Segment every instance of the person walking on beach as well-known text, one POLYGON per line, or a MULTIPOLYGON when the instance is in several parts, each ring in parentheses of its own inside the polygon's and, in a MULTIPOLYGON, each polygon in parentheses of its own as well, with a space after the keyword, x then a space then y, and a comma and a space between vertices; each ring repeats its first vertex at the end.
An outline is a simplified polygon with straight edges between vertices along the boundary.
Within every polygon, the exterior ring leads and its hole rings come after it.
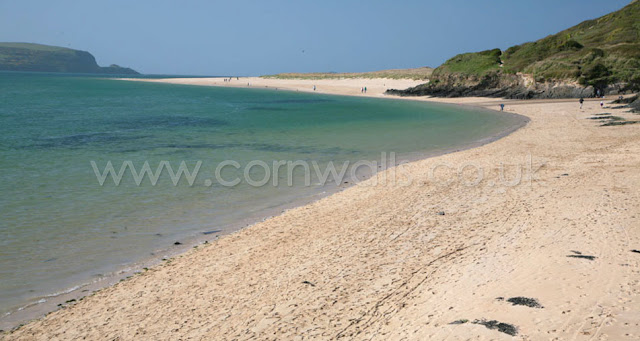
POLYGON ((365 95, 367 91, 367 87, 365 85, 364 90, 365 95))
POLYGON ((505 104, 500 104, 501 111, 504 111, 505 104))
POLYGON ((603 108, 604 104, 604 103, 602 100, 600 103, 601 108, 603 108))
POLYGON ((584 98, 581 97, 579 100, 580 105, 580 109, 583 109, 584 98))
POLYGON ((316 91, 316 87, 315 84, 313 87, 313 91, 316 91))

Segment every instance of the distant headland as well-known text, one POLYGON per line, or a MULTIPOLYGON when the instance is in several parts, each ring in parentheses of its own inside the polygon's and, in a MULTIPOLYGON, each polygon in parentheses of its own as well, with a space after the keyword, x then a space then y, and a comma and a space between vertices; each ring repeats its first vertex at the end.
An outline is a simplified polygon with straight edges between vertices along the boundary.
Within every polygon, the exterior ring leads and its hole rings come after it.
POLYGON ((44 72, 81 73, 108 74, 140 74, 132 69, 113 64, 107 67, 101 67, 97 64, 94 56, 88 52, 61 47, 29 43, 0 43, 0 71, 21 71, 44 72))

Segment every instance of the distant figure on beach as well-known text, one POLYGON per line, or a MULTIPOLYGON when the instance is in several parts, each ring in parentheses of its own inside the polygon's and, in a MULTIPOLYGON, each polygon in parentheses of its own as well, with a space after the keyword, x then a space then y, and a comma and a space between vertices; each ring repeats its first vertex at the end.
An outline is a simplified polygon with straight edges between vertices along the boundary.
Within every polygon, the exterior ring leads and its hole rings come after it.
POLYGON ((579 100, 580 105, 580 109, 581 109, 583 108, 584 98, 581 97, 579 100))
POLYGON ((501 111, 504 111, 505 104, 500 104, 501 111))
POLYGON ((313 87, 313 91, 316 91, 316 87, 315 84, 313 87))
POLYGON ((367 91, 367 87, 365 85, 364 90, 365 95, 367 91))
POLYGON ((361 87, 361 93, 364 93, 364 87, 361 87))
POLYGON ((604 103, 602 100, 600 103, 601 108, 603 108, 604 104, 604 103))

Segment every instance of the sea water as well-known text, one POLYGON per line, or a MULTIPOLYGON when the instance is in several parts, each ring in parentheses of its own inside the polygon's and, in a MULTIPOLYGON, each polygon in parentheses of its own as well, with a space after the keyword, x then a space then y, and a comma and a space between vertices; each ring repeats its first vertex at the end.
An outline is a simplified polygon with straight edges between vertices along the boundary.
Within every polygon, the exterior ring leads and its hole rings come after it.
POLYGON ((179 244, 205 236, 214 236, 243 226, 265 216, 345 185, 346 180, 322 182, 315 176, 306 184, 304 167, 297 167, 289 187, 285 168, 280 172, 278 187, 270 179, 266 185, 256 186, 243 181, 234 186, 222 185, 218 180, 244 179, 247 163, 263 161, 247 172, 250 179, 261 180, 267 174, 263 164, 272 165, 273 161, 314 162, 323 170, 331 161, 339 171, 346 161, 375 160, 381 164, 381 153, 396 153, 398 158, 461 147, 504 131, 519 123, 516 117, 493 112, 420 102, 340 96, 270 90, 192 86, 126 81, 81 75, 72 75, 0 72, 0 318, 27 305, 45 301, 59 294, 79 288, 150 257, 161 257, 179 244), (154 185, 148 176, 138 183, 127 169, 118 185, 108 176, 101 185, 100 177, 109 161, 117 172, 128 161, 139 171, 146 161, 153 172, 164 161, 176 171, 182 162, 191 172, 200 164, 199 172, 192 182, 182 177, 176 185, 165 170, 154 185), (216 179, 216 169, 225 161, 237 162, 241 167, 225 166, 216 179))

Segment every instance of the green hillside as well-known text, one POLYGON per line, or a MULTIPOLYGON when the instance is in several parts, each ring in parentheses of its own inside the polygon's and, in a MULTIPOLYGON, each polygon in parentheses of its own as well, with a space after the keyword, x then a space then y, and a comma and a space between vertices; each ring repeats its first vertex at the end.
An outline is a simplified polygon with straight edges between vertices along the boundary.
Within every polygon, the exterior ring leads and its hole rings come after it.
POLYGON ((467 75, 481 76, 493 71, 497 72, 500 68, 502 51, 499 49, 494 49, 480 52, 460 54, 450 59, 434 71, 434 76, 456 73, 467 75))
POLYGON ((604 86, 617 82, 640 82, 640 2, 636 1, 622 9, 594 20, 590 20, 556 34, 537 41, 512 47, 506 50, 502 56, 505 72, 521 72, 533 75, 537 81, 560 79, 573 79, 578 80, 584 85, 604 86))
POLYGON ((5 71, 23 71, 46 72, 90 73, 107 74, 138 74, 134 70, 113 65, 106 67, 102 67, 98 66, 94 57, 88 52, 60 47, 37 44, 25 43, 0 43, 0 70, 5 71))
POLYGON ((640 90, 640 1, 636 0, 620 10, 596 19, 587 21, 563 31, 536 41, 514 46, 504 51, 497 49, 473 53, 466 53, 453 57, 434 70, 429 83, 404 91, 390 91, 395 94, 406 95, 462 96, 500 96, 526 98, 541 97, 583 96, 590 91, 600 90, 604 92, 640 90), (558 83, 562 83, 565 88, 561 91, 554 86, 552 95, 548 90, 558 83), (570 89, 568 84, 577 82, 582 88, 570 89))

